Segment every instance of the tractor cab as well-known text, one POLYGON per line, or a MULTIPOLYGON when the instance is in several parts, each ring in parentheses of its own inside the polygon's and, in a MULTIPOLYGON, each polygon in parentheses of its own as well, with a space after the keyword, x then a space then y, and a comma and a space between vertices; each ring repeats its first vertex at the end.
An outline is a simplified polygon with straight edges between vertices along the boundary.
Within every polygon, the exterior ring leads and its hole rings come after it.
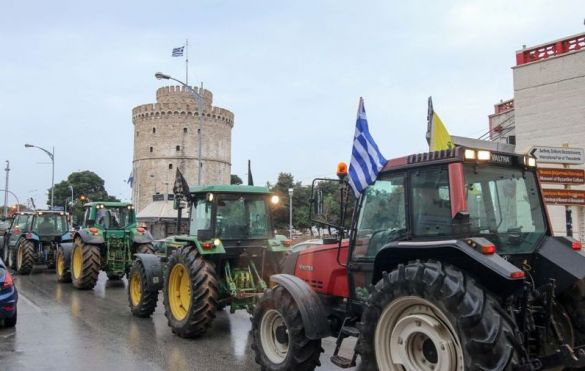
POLYGON ((83 226, 96 227, 103 230, 121 230, 133 227, 136 225, 136 217, 134 208, 132 204, 123 202, 92 202, 84 205, 84 209, 85 207, 83 226))

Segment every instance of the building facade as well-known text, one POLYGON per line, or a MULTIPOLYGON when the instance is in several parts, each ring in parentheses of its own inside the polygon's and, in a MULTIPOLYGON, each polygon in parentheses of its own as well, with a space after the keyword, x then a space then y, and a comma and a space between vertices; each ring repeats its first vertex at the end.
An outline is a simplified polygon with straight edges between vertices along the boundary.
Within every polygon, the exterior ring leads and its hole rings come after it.
POLYGON ((153 195, 172 193, 177 167, 181 171, 190 185, 198 184, 199 145, 199 126, 202 125, 201 133, 202 137, 201 156, 202 167, 200 184, 229 184, 231 169, 231 133, 234 123, 234 114, 226 109, 213 106, 213 96, 211 91, 194 87, 195 91, 203 97, 202 112, 199 112, 197 101, 184 86, 167 86, 158 89, 156 93, 156 103, 137 106, 131 111, 134 130, 133 175, 134 179, 132 197, 138 213, 153 201, 153 195))
MULTIPOLYGON (((490 134, 491 139, 516 145, 516 152, 525 153, 535 146, 585 148, 585 33, 584 33, 516 51, 516 64, 513 68, 514 98, 495 105, 495 113, 489 116, 490 134)), ((585 206, 547 205, 548 212, 556 235, 564 235, 568 234, 568 220, 574 237, 585 241, 585 206)), ((561 163, 539 163, 538 167, 585 169, 583 164, 567 166, 561 163)), ((563 185, 547 185, 542 188, 551 189, 565 189, 563 185)), ((585 190, 584 185, 570 185, 572 190, 585 190)))

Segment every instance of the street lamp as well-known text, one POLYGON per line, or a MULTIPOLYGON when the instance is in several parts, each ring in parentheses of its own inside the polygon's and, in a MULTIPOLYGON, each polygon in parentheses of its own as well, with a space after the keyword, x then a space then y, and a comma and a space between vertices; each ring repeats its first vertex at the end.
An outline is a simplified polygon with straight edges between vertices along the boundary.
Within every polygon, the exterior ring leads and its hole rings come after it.
POLYGON ((52 162, 52 170, 51 191, 51 209, 53 209, 54 205, 54 147, 52 148, 52 152, 50 152, 44 148, 29 144, 24 144, 25 148, 37 148, 43 151, 48 155, 52 162))
MULTIPOLYGON (((0 189, 0 191, 4 191, 6 195, 7 193, 11 194, 16 200, 17 204, 16 206, 17 210, 18 213, 20 210, 20 202, 18 198, 14 192, 4 189, 0 189)), ((6 217, 9 215, 7 214, 4 216, 6 217)))
POLYGON ((290 206, 289 207, 289 239, 293 240, 292 239, 292 232, 293 228, 292 219, 292 206, 293 190, 294 192, 293 188, 289 188, 288 190, 290 206))
POLYGON ((176 79, 169 75, 159 72, 155 73, 155 77, 160 80, 163 79, 168 80, 172 80, 179 83, 187 89, 193 96, 196 99, 198 107, 199 115, 198 143, 198 173, 197 184, 200 185, 201 184, 202 154, 202 136, 203 114, 203 97, 188 85, 180 80, 176 79))

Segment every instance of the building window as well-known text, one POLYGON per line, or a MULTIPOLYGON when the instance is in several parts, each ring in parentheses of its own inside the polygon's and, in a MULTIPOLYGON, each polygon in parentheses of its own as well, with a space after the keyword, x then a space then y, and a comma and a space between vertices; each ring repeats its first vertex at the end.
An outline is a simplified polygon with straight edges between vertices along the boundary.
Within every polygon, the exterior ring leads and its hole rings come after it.
POLYGON ((510 144, 515 145, 516 143, 516 137, 515 135, 511 135, 509 136, 508 136, 507 140, 508 144, 510 144))
POLYGON ((169 170, 172 169, 173 169, 173 164, 169 164, 168 166, 169 170))
POLYGON ((185 126, 185 128, 183 128, 183 132, 185 135, 188 131, 188 130, 185 126))
POLYGON ((139 136, 139 132, 137 130, 136 134, 137 138, 139 136))
POLYGON ((151 145, 150 150, 151 154, 153 152, 153 148, 151 145))
POLYGON ((180 151, 180 147, 178 144, 176 147, 176 151, 180 151))
POLYGON ((156 133, 156 128, 154 127, 153 126, 152 131, 153 134, 156 133))

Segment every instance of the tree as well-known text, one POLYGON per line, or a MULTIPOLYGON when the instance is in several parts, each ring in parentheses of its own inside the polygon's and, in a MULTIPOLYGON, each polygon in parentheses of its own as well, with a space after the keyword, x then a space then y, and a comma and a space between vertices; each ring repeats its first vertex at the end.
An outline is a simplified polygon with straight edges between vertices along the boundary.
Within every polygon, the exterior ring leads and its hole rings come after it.
MULTIPOLYGON (((115 197, 109 195, 104 186, 104 180, 92 171, 86 170, 87 171, 73 172, 66 179, 54 185, 54 204, 63 206, 68 205, 67 209, 71 211, 74 221, 79 222, 83 216, 82 204, 86 202, 91 201, 118 201, 115 197), (73 201, 71 198, 71 185, 73 188, 73 201)), ((50 197, 51 190, 49 187, 48 193, 50 197)), ((50 198, 46 203, 50 206, 50 198)))
POLYGON ((235 185, 239 185, 243 184, 243 182, 241 178, 237 175, 235 174, 231 174, 231 177, 230 184, 235 185))

